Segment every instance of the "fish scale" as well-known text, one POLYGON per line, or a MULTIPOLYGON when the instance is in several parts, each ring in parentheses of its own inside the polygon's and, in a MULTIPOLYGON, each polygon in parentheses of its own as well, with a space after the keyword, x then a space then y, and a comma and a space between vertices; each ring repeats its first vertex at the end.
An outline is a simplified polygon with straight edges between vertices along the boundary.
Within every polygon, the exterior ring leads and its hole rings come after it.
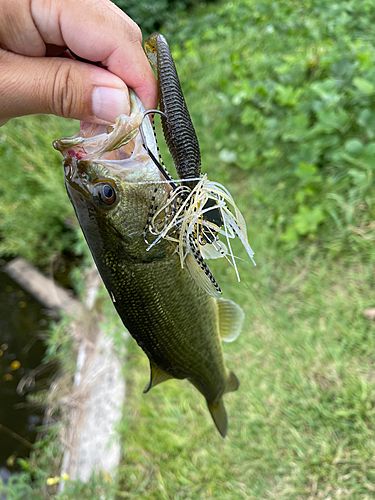
MULTIPOLYGON (((191 280, 186 285, 186 272, 180 267, 178 259, 174 256, 169 260, 150 264, 135 264, 130 272, 126 266, 112 266, 111 275, 106 280, 115 300, 114 304, 125 325, 142 348, 151 355, 154 363, 162 368, 170 376, 176 378, 192 378, 204 391, 207 399, 214 401, 222 394, 226 380, 222 375, 226 371, 223 358, 220 339, 214 335, 217 329, 217 323, 211 319, 217 317, 215 299, 206 294, 191 280), (199 307, 204 309, 205 314, 197 316, 190 314, 199 307), (175 294, 176 288, 183 292, 178 294, 177 301, 170 301, 171 295, 175 294), (187 330, 192 333, 187 337, 185 333, 187 330)), ((116 262, 121 262, 121 255, 117 255, 116 262)))
MULTIPOLYGON (((206 398, 213 401, 223 392, 228 372, 224 364, 220 337, 216 334, 217 328, 217 311, 216 300, 201 289, 187 274, 186 270, 181 268, 178 256, 167 241, 153 248, 154 253, 146 252, 147 245, 143 238, 142 221, 145 217, 147 205, 143 202, 154 192, 149 187, 148 194, 140 196, 136 185, 132 185, 122 196, 127 202, 118 213, 116 217, 116 227, 125 227, 132 236, 130 242, 120 241, 109 233, 106 224, 98 220, 97 229, 101 232, 96 238, 91 237, 90 248, 94 256, 99 254, 96 264, 111 295, 114 299, 114 305, 128 330, 146 352, 152 353, 152 360, 173 378, 191 378, 204 387, 206 398), (205 312, 200 315, 191 315, 197 308, 205 312), (213 359, 207 357, 207 352, 215 353, 213 359), (105 252, 101 252, 102 244, 106 239, 105 252), (171 301, 171 296, 175 296, 176 300, 171 301), (186 331, 192 332, 186 337, 186 331)), ((161 192, 156 198, 160 204, 161 192)))

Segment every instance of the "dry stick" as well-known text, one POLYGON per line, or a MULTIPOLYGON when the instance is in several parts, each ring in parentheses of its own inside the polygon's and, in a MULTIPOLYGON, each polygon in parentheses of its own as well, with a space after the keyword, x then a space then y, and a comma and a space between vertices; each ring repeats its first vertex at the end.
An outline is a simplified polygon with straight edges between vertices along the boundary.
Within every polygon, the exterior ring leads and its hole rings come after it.
POLYGON ((2 424, 0 424, 0 430, 2 430, 7 434, 13 438, 19 441, 23 444, 31 449, 33 448, 33 444, 31 443, 21 436, 13 431, 2 424))

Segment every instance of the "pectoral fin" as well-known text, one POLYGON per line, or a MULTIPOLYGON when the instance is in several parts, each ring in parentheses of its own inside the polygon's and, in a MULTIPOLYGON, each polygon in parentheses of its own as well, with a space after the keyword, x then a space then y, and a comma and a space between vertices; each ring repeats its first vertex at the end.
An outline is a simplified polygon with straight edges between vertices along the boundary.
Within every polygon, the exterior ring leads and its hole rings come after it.
POLYGON ((210 412, 216 426, 219 432, 224 439, 226 435, 228 428, 228 422, 227 415, 224 404, 222 399, 218 400, 220 401, 210 402, 207 401, 208 408, 210 412))
POLYGON ((160 368, 150 361, 150 380, 148 384, 146 386, 143 392, 146 393, 152 388, 159 384, 172 378, 174 378, 162 370, 160 368))
POLYGON ((232 301, 224 299, 218 298, 217 300, 219 323, 219 333, 222 340, 226 342, 231 342, 237 339, 242 329, 244 321, 245 316, 242 308, 232 301))
POLYGON ((191 276, 198 286, 209 294, 215 298, 219 297, 221 293, 220 287, 217 284, 211 272, 202 257, 199 264, 193 256, 188 253, 185 260, 185 265, 191 276))

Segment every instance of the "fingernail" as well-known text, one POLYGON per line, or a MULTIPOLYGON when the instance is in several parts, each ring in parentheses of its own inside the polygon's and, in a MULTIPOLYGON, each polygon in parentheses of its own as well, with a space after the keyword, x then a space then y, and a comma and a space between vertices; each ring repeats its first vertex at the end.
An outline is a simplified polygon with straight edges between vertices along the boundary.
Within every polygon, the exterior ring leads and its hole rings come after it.
POLYGON ((130 110, 128 94, 125 90, 111 88, 109 87, 96 87, 93 93, 92 105, 94 114, 97 118, 107 122, 114 123, 116 117, 121 114, 129 114, 130 110))

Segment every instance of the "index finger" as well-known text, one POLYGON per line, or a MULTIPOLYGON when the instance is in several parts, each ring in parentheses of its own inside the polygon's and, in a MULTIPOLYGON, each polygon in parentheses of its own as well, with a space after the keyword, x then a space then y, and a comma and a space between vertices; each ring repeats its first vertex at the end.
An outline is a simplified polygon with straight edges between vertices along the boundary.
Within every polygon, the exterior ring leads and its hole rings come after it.
POLYGON ((142 47, 142 36, 139 27, 123 12, 108 0, 66 0, 62 2, 58 0, 31 0, 31 10, 32 20, 44 44, 66 46, 79 56, 93 62, 100 62, 111 72, 123 80, 126 85, 135 91, 147 110, 157 107, 157 87, 155 77, 142 47))

